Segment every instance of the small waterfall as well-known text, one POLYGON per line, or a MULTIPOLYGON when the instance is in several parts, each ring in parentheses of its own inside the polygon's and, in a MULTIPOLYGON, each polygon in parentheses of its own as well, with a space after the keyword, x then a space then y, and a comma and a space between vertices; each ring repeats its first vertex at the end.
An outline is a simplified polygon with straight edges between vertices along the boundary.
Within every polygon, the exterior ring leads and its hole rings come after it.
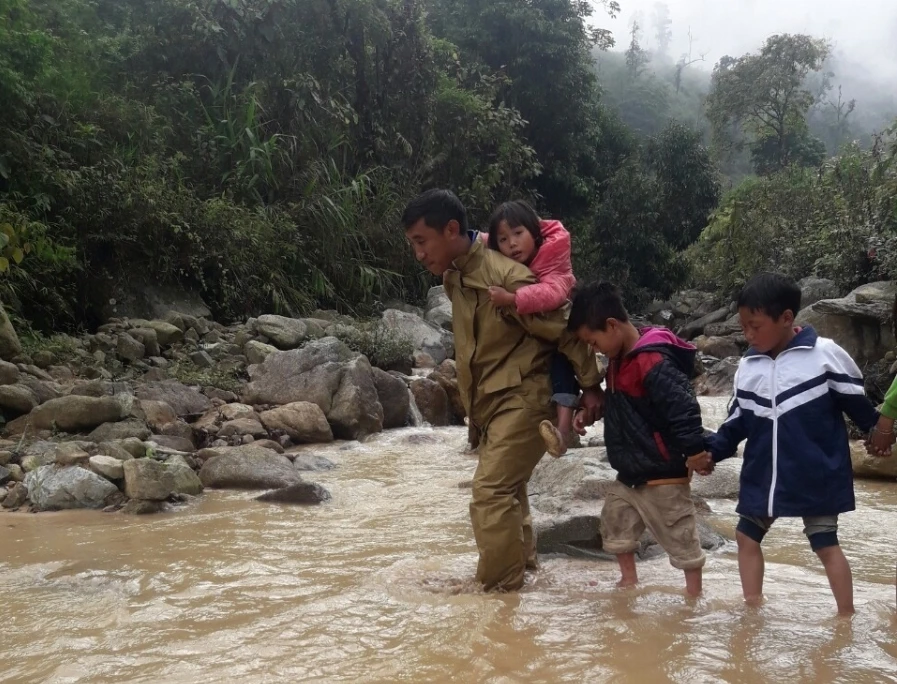
POLYGON ((418 407, 413 393, 409 387, 407 388, 410 404, 409 411, 410 427, 420 427, 424 425, 424 419, 418 407))

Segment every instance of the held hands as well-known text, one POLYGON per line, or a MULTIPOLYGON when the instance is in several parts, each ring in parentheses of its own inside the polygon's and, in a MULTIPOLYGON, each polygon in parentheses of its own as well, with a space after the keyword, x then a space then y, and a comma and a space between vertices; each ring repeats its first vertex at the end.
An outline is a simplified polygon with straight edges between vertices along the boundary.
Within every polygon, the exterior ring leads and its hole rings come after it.
POLYGON ((488 290, 491 301, 497 307, 510 307, 515 305, 516 299, 514 294, 499 286, 491 286, 488 290))
POLYGON ((868 452, 870 455, 881 458, 890 456, 892 452, 892 448, 895 442, 895 436, 893 426, 894 421, 888 418, 882 416, 871 432, 865 444, 868 452))
POLYGON ((710 475, 713 471, 715 466, 710 453, 705 451, 690 457, 686 460, 686 464, 689 469, 703 476, 710 475))
POLYGON ((580 399, 580 408, 575 415, 573 421, 573 428, 581 436, 585 435, 587 427, 593 424, 598 420, 602 418, 604 414, 604 405, 605 399, 603 391, 599 388, 592 388, 584 391, 580 399))

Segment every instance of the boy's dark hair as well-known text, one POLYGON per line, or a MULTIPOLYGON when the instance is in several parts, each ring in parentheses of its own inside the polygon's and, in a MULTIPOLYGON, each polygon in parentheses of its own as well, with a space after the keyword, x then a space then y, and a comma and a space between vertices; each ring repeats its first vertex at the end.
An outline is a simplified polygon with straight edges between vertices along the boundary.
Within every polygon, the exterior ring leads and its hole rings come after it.
POLYGON ((786 311, 791 310, 795 318, 800 310, 802 294, 799 285, 792 279, 781 274, 766 272, 757 275, 750 280, 741 291, 737 300, 737 308, 746 308, 753 312, 761 312, 774 320, 778 320, 786 311))
POLYGON ((402 221, 404 228, 408 230, 422 219, 427 227, 442 231, 451 220, 455 220, 459 223, 461 231, 466 233, 468 229, 468 222, 466 209, 458 197, 449 190, 439 189, 432 189, 423 193, 409 203, 403 212, 402 221))
POLYGON ((541 229, 539 217, 531 205, 521 200, 516 200, 503 203, 495 210, 490 218, 488 233, 488 245, 490 249, 498 250, 498 229, 503 220, 511 229, 522 226, 531 234, 537 248, 541 246, 544 240, 541 229))
POLYGON ((575 332, 584 327, 590 330, 602 331, 606 329, 608 319, 613 318, 621 322, 629 322, 629 317, 623 302, 621 290, 615 285, 605 281, 589 284, 575 289, 572 296, 572 306, 569 316, 567 326, 568 331, 575 332))

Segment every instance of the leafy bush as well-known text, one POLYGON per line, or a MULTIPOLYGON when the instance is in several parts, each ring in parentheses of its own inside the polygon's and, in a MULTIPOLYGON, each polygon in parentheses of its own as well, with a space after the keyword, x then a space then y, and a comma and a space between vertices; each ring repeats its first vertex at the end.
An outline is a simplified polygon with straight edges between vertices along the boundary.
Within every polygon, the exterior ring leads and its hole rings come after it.
POLYGON ((401 368, 409 363, 414 349, 413 342, 398 330, 389 327, 380 320, 360 321, 353 326, 340 326, 335 336, 345 343, 351 349, 366 356, 373 366, 385 369, 401 368))

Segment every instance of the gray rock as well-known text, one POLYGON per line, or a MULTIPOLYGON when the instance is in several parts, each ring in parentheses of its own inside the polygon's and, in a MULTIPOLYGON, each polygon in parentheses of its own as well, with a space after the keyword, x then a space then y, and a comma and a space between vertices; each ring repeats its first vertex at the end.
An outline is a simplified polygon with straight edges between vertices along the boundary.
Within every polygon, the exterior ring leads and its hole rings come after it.
MULTIPOLYGON (((145 453, 140 453, 136 456, 122 447, 121 442, 104 442, 99 444, 97 449, 100 455, 120 461, 130 460, 136 457, 144 457, 145 453)), ((142 442, 141 447, 142 450, 142 442)))
POLYGON ((388 328, 398 331, 399 335, 404 336, 412 342, 415 352, 422 352, 428 354, 437 365, 446 359, 454 357, 454 339, 452 333, 438 326, 428 322, 414 314, 388 308, 383 314, 382 319, 388 328))
POLYGON ((695 392, 700 396, 731 396, 733 389, 734 377, 738 367, 739 357, 729 357, 714 364, 700 377, 694 381, 695 392))
POLYGON ((222 425, 217 434, 221 438, 228 438, 234 436, 239 436, 250 435, 254 437, 267 437, 267 430, 258 420, 245 418, 241 418, 226 422, 222 425))
POLYGON ((401 428, 409 424, 410 408, 410 397, 408 385, 399 378, 378 368, 372 368, 373 378, 378 400, 383 409, 383 429, 401 428))
POLYGON ((293 462, 294 468, 299 471, 325 471, 335 468, 335 464, 326 457, 314 454, 303 453, 297 454, 293 462))
POLYGON ((2 507, 6 509, 16 509, 25 504, 28 498, 28 490, 26 485, 20 482, 7 491, 7 495, 2 502, 2 507))
POLYGON ((841 292, 836 283, 832 280, 814 277, 810 276, 799 281, 799 285, 801 289, 801 307, 804 308, 811 306, 821 300, 828 300, 840 298, 841 292))
POLYGON ((710 476, 694 476, 691 485, 692 494, 707 499, 737 499, 740 489, 740 477, 741 467, 743 462, 741 458, 730 458, 716 464, 714 471, 710 476))
POLYGON ((126 495, 133 499, 156 501, 165 500, 173 494, 175 490, 174 475, 172 471, 154 459, 142 458, 124 461, 123 465, 125 484, 124 490, 126 495))
POLYGON ((256 320, 256 329, 258 333, 270 339, 275 346, 282 350, 290 350, 298 347, 309 338, 308 327, 304 321, 275 315, 263 315, 256 320))
POLYGON ((215 363, 214 359, 206 351, 200 350, 190 354, 190 359, 198 368, 207 369, 214 367, 215 363))
POLYGON ((15 330, 11 323, 5 310, 0 303, 0 358, 7 360, 11 360, 22 353, 22 347, 15 330))
POLYGON ((366 357, 359 356, 344 365, 339 388, 333 397, 331 409, 326 415, 332 427, 334 436, 344 439, 357 440, 381 431, 383 427, 383 412, 374 383, 372 368, 366 357))
POLYGON ((70 467, 58 468, 54 466, 42 466, 26 476, 25 484, 28 489, 30 499, 37 510, 45 511, 83 508, 96 509, 104 507, 110 496, 118 493, 118 488, 106 479, 89 470, 79 467, 70 467))
POLYGON ((88 453, 82 449, 80 445, 74 442, 66 442, 58 445, 55 450, 55 462, 61 466, 67 466, 78 465, 86 463, 90 457, 88 453))
POLYGON ((703 316, 697 320, 684 326, 679 330, 679 334, 683 339, 690 340, 703 333, 706 326, 710 324, 717 323, 727 319, 730 316, 728 307, 723 307, 703 316))
POLYGON ((63 394, 63 389, 58 383, 42 381, 29 375, 21 375, 19 385, 24 386, 31 390, 37 398, 38 404, 42 404, 54 399, 60 398, 63 394))
POLYGON ((5 450, 0 450, 0 465, 4 466, 10 463, 13 457, 13 452, 5 450))
POLYGON ((117 395, 113 397, 92 397, 71 395, 51 400, 35 408, 28 417, 32 425, 37 429, 56 429, 71 433, 94 428, 105 423, 121 421, 130 414, 133 403, 133 395, 117 395))
POLYGON ((427 322, 449 331, 452 331, 453 318, 452 317, 452 305, 446 294, 443 286, 434 286, 428 292, 426 312, 424 318, 427 322))
POLYGON ((203 414, 211 408, 211 403, 208 398, 199 392, 174 380, 164 380, 166 381, 150 382, 138 388, 135 393, 139 399, 146 400, 160 401, 168 404, 179 417, 203 414))
POLYGON ((143 418, 148 426, 154 431, 158 431, 165 426, 178 420, 177 414, 174 411, 167 403, 161 401, 147 400, 138 400, 139 409, 143 412, 143 418))
POLYGON ((244 419, 259 421, 259 417, 254 408, 246 404, 238 403, 233 403, 211 408, 193 423, 192 427, 197 430, 208 430, 212 429, 216 430, 223 424, 229 421, 244 419))
POLYGON ((333 441, 333 433, 324 413, 318 405, 310 402, 294 402, 277 408, 266 411, 260 414, 261 423, 270 431, 284 431, 295 443, 324 443, 333 441))
POLYGON ((322 503, 331 499, 331 497, 328 491, 319 485, 307 482, 300 482, 288 487, 275 490, 262 495, 256 498, 257 501, 265 502, 304 505, 313 505, 322 503))
POLYGON ((9 385, 17 383, 20 376, 20 372, 17 366, 9 362, 0 360, 0 385, 9 385))
POLYGON ((118 338, 116 353, 121 358, 132 363, 144 358, 146 353, 145 346, 139 342, 127 333, 121 333, 118 338))
POLYGON ((247 362, 251 365, 263 363, 268 356, 278 351, 276 347, 254 340, 250 340, 244 344, 243 352, 247 359, 247 362))
POLYGON ((0 385, 0 409, 9 414, 18 415, 30 413, 39 403, 38 398, 30 388, 20 384, 8 384, 4 385, 0 385))
POLYGON ((169 470, 173 478, 173 490, 175 494, 184 494, 195 496, 203 492, 204 487, 199 477, 189 465, 182 460, 180 462, 169 459, 163 466, 169 470))
POLYGON ((694 343, 700 353, 720 359, 731 357, 740 357, 743 352, 741 347, 733 337, 709 337, 702 335, 694 339, 694 343))
POLYGON ((142 439, 132 437, 128 437, 117 442, 118 447, 119 446, 130 454, 135 458, 141 458, 146 456, 146 446, 142 439))
POLYGON ((196 451, 194 443, 190 440, 175 436, 161 435, 151 435, 148 441, 154 443, 160 447, 184 453, 192 453, 196 451))
MULTIPOLYGON (((11 479, 12 473, 10 469, 4 466, 0 466, 0 485, 4 484, 11 479)), ((1 492, 6 490, 0 489, 1 492)))
POLYGON ((21 454, 21 465, 25 472, 29 472, 37 469, 43 466, 55 463, 55 458, 57 443, 40 440, 32 443, 25 447, 21 454))
POLYGON ((893 450, 891 455, 883 458, 869 455, 861 442, 851 443, 851 458, 854 475, 858 478, 869 479, 887 480, 892 482, 897 480, 897 447, 893 450))
POLYGON ((124 479, 123 461, 110 456, 100 455, 96 455, 89 458, 89 466, 97 474, 110 480, 120 480, 124 479))
POLYGON ((130 438, 144 440, 148 438, 151 432, 143 421, 138 419, 130 419, 113 423, 106 423, 98 427, 88 435, 88 439, 96 443, 118 441, 130 438))
POLYGON ((130 330, 128 334, 132 337, 144 347, 144 356, 151 357, 159 357, 161 352, 156 331, 148 327, 141 327, 130 330))
POLYGON ((205 487, 216 489, 280 489, 297 483, 301 480, 289 459, 271 450, 251 445, 234 447, 222 447, 202 450, 197 456, 205 461, 199 475, 202 483, 205 487))
POLYGON ((14 482, 24 482, 25 477, 25 473, 21 466, 13 463, 9 463, 6 467, 9 472, 9 479, 14 482))
POLYGON ((159 347, 164 348, 182 341, 184 337, 184 331, 169 322, 161 320, 151 320, 146 323, 146 327, 154 330, 159 347))

